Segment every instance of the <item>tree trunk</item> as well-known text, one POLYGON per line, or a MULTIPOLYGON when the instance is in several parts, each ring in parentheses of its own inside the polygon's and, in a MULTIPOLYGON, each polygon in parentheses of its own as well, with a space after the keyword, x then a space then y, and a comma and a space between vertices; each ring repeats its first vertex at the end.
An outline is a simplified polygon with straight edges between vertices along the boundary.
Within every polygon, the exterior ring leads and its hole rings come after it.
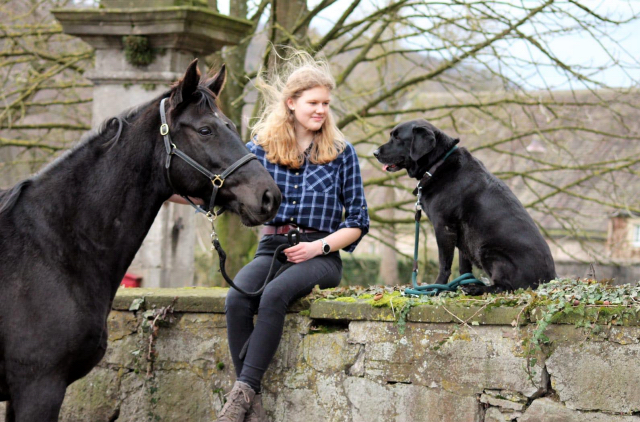
MULTIPOLYGON (((400 284, 398 270, 398 264, 397 255, 395 249, 395 231, 392 226, 385 239, 392 247, 382 244, 380 251, 381 255, 380 268, 380 277, 386 286, 392 286, 400 284)), ((394 203, 396 197, 394 189, 390 188, 384 188, 382 203, 394 203)), ((390 219, 394 218, 394 208, 390 208, 379 212, 383 218, 390 219)))

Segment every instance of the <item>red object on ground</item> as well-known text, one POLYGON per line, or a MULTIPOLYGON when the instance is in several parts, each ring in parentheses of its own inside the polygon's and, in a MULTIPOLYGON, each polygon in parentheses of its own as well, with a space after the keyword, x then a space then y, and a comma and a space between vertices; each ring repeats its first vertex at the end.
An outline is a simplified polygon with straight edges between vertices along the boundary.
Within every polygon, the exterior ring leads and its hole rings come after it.
POLYGON ((141 284, 142 278, 142 277, 130 273, 126 273, 120 285, 126 288, 139 288, 141 284))

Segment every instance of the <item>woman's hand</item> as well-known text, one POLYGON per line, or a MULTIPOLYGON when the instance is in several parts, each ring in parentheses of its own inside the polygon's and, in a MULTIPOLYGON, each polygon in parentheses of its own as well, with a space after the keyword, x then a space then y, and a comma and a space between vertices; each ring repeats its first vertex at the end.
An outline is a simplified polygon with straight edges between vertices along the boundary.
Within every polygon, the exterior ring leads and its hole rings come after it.
POLYGON ((311 242, 302 242, 295 246, 284 249, 284 252, 287 257, 288 261, 294 263, 300 263, 306 261, 315 257, 322 254, 322 246, 321 242, 317 241, 313 241, 311 242))

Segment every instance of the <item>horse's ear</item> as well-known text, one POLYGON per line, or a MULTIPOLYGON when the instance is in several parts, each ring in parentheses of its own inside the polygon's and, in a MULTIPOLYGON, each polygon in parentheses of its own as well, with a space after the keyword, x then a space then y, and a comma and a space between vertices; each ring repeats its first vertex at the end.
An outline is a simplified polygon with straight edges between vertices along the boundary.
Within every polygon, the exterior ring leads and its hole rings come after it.
POLYGON ((183 77, 175 86, 172 96, 172 102, 173 106, 177 105, 189 98, 197 89, 200 79, 200 72, 197 65, 199 60, 196 57, 189 65, 183 77))
POLYGON ((223 88, 226 81, 226 66, 227 65, 223 64, 219 71, 209 80, 207 81, 207 85, 210 90, 214 93, 216 97, 218 97, 223 88))

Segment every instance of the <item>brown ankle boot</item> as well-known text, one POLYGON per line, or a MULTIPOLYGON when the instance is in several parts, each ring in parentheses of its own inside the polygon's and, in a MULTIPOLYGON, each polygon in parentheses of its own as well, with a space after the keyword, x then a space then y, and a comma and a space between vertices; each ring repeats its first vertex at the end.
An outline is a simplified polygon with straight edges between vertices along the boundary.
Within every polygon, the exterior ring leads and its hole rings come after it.
POLYGON ((245 416, 244 422, 268 422, 267 416, 262 404, 262 394, 256 394, 252 402, 250 407, 245 416))
POLYGON ((231 391, 228 395, 227 401, 220 412, 218 416, 217 422, 243 422, 246 414, 252 404, 255 394, 252 388, 247 384, 240 381, 236 381, 231 391))

